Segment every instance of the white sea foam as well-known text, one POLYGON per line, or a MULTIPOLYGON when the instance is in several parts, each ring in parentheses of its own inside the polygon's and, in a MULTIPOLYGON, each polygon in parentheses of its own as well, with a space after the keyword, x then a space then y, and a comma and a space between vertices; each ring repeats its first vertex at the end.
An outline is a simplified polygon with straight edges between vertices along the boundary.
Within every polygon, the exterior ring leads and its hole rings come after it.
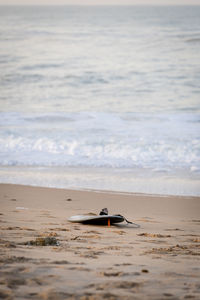
POLYGON ((164 169, 172 172, 176 169, 185 168, 191 171, 197 171, 200 167, 199 128, 199 116, 190 114, 158 114, 140 114, 128 113, 124 114, 108 113, 64 113, 32 115, 23 114, 1 113, 1 128, 2 136, 0 139, 0 165, 4 165, 54 166, 63 166, 74 167, 78 166, 89 167, 98 167, 127 168, 136 167, 156 169, 164 169))

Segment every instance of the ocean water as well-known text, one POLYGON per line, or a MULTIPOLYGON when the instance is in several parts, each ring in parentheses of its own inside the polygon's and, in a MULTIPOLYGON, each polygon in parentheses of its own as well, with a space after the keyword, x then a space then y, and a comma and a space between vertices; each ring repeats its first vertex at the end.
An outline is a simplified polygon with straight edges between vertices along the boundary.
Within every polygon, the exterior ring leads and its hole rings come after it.
POLYGON ((124 192, 187 195, 200 195, 200 6, 160 7, 143 6, 117 7, 112 6, 90 7, 67 6, 63 7, 6 7, 0 7, 0 182, 81 189, 110 190, 124 192))

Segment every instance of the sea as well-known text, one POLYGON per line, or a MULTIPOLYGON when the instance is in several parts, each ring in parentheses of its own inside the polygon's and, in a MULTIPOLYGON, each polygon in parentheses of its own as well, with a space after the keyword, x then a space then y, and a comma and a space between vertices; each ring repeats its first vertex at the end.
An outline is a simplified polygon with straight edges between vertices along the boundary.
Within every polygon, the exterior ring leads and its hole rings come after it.
POLYGON ((84 190, 112 191, 124 193, 141 193, 167 195, 200 195, 200 6, 0 6, 0 182, 18 184, 84 190))

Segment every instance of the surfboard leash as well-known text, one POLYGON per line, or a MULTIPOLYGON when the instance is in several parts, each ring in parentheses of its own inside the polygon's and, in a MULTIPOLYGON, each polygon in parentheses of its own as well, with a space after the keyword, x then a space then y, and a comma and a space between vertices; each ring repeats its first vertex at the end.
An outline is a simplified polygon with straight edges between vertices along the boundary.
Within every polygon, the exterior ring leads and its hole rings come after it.
POLYGON ((131 224, 136 226, 137 229, 138 227, 139 229, 140 225, 133 222, 129 221, 123 216, 119 214, 118 214, 114 216, 119 216, 123 218, 125 222, 126 220, 127 224, 131 224))

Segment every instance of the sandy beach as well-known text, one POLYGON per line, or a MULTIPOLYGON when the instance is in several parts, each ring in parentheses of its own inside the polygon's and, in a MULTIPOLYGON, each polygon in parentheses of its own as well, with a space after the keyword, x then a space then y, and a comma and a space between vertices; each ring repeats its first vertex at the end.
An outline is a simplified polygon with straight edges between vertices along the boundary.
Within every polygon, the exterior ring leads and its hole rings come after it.
POLYGON ((96 299, 200 299, 200 230, 200 197, 159 196, 139 194, 123 194, 107 192, 83 191, 76 191, 60 189, 32 187, 16 185, 0 184, 0 299, 75 299, 87 300, 96 299), (72 215, 92 213, 98 214, 103 207, 108 208, 110 214, 121 214, 129 220, 139 224, 140 228, 124 223, 114 226, 96 226, 71 223, 67 220, 72 215))

